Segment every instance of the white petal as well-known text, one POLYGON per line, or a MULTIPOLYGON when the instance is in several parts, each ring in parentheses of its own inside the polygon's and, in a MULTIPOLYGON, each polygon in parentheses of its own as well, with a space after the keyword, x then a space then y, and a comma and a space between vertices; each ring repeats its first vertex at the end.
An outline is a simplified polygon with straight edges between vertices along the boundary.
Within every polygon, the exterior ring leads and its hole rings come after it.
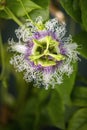
POLYGON ((24 45, 16 44, 18 45, 13 45, 12 48, 13 51, 16 51, 23 54, 26 52, 27 47, 24 45))

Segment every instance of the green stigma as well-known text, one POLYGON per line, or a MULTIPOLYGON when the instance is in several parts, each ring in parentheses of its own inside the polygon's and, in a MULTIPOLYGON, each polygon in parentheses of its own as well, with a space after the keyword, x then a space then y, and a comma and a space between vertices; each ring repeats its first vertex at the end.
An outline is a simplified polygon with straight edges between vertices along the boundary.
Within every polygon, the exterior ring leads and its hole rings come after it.
POLYGON ((44 67, 51 66, 57 65, 55 64, 57 63, 55 62, 60 61, 65 59, 65 56, 61 54, 60 53, 59 47, 57 46, 59 46, 59 42, 58 42, 55 40, 50 36, 46 36, 46 37, 39 40, 35 39, 33 41, 34 45, 32 50, 32 54, 33 55, 29 56, 30 60, 34 62, 35 65, 39 65, 39 64, 44 67))

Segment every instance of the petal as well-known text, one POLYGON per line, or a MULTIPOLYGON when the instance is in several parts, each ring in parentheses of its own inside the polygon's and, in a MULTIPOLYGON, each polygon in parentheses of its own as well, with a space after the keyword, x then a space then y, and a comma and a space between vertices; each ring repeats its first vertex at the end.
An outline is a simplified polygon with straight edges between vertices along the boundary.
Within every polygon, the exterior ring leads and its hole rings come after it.
POLYGON ((25 45, 16 44, 18 45, 13 45, 12 48, 12 50, 23 54, 26 52, 27 48, 25 45))

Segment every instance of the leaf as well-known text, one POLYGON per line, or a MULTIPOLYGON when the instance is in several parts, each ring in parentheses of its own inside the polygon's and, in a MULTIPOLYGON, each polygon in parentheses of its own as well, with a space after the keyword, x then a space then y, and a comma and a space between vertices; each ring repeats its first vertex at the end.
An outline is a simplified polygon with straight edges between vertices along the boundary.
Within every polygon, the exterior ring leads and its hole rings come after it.
POLYGON ((51 125, 56 126, 60 128, 63 128, 64 130, 64 106, 60 96, 58 92, 54 89, 54 90, 51 91, 51 97, 49 102, 47 106, 47 111, 49 118, 49 119, 51 123, 51 125))
POLYGON ((87 87, 79 86, 81 87, 75 87, 72 94, 72 99, 73 105, 78 106, 87 106, 87 87))
POLYGON ((43 88, 38 89, 40 90, 36 90, 39 91, 38 94, 38 96, 41 107, 45 107, 49 102, 51 93, 50 94, 51 90, 49 89, 47 90, 43 88))
POLYGON ((65 123, 68 123, 70 119, 73 115, 79 108, 80 107, 74 106, 71 105, 71 106, 66 105, 65 108, 65 123))
MULTIPOLYGON (((29 14, 33 20, 36 20, 36 17, 41 16, 43 17, 43 20, 47 20, 49 16, 49 9, 48 8, 49 0, 42 0, 44 1, 36 0, 38 1, 34 0, 32 1, 30 0, 22 0, 23 2, 23 4, 27 12, 28 14, 29 12, 29 14)), ((16 16, 21 17, 26 15, 26 12, 25 11, 19 2, 20 1, 14 0, 11 2, 9 1, 11 0, 7 0, 7 6, 16 16)), ((11 17, 7 15, 4 11, 5 10, 1 11, 0 12, 0 16, 1 18, 10 19, 11 17)))
POLYGON ((60 2, 63 7, 70 16, 75 20, 80 23, 81 23, 81 13, 79 5, 79 0, 60 0, 60 2))
POLYGON ((34 21, 36 18, 36 17, 41 16, 42 16, 43 20, 46 21, 49 17, 49 8, 48 7, 50 0, 42 0, 44 1, 39 0, 35 1, 37 0, 32 0, 41 7, 43 8, 41 9, 37 9, 30 12, 29 14, 34 21))
POLYGON ((44 1, 38 0, 31 0, 40 6, 44 8, 45 8, 49 5, 50 1, 51 0, 42 0, 44 1))
POLYGON ((24 107, 20 108, 20 112, 18 113, 18 117, 17 118, 20 125, 23 130, 29 129, 33 130, 34 129, 34 125, 36 120, 37 119, 39 114, 38 107, 38 101, 36 97, 32 97, 29 99, 28 100, 25 104, 24 107))
POLYGON ((74 66, 73 70, 74 70, 72 74, 71 73, 70 77, 64 76, 63 79, 63 83, 60 85, 56 85, 56 88, 55 89, 60 93, 61 97, 63 100, 64 104, 70 105, 71 103, 71 96, 70 98, 71 94, 74 84, 77 70, 77 63, 75 63, 74 66))
MULTIPOLYGON (((26 11, 27 11, 27 13, 31 12, 32 10, 34 10, 34 9, 40 9, 41 7, 30 0, 21 0, 23 2, 23 6, 20 3, 18 0, 12 0, 12 1, 8 0, 6 1, 7 3, 6 3, 6 8, 9 8, 13 12, 14 15, 16 15, 17 17, 21 17, 26 15, 26 11), (24 8, 23 7, 24 6, 24 8), (24 8, 25 8, 25 9, 24 8)), ((0 11, 0 16, 1 18, 10 19, 12 17, 8 16, 5 12, 4 10, 0 11)))
MULTIPOLYGON (((7 0, 7 6, 16 16, 21 17, 25 15, 26 15, 26 13, 24 9, 18 0, 12 0, 12 2, 9 0, 7 0)), ((27 12, 28 13, 35 9, 37 9, 41 7, 39 6, 30 0, 21 0, 23 4, 23 5, 25 8, 27 12)))
POLYGON ((85 58, 87 58, 87 32, 82 32, 78 34, 74 37, 73 36, 73 40, 81 47, 79 47, 80 49, 79 48, 80 55, 84 57, 85 58))
POLYGON ((69 123, 68 129, 66 130, 86 130, 87 128, 87 108, 83 108, 81 109, 80 109, 75 113, 74 114, 70 120, 69 123))
POLYGON ((46 9, 40 9, 34 10, 29 13, 30 16, 35 22, 36 18, 36 17, 41 16, 42 16, 43 20, 46 21, 49 17, 49 12, 48 8, 44 8, 46 9))
POLYGON ((80 0, 81 13, 82 23, 85 31, 86 30, 87 32, 87 0, 80 0))

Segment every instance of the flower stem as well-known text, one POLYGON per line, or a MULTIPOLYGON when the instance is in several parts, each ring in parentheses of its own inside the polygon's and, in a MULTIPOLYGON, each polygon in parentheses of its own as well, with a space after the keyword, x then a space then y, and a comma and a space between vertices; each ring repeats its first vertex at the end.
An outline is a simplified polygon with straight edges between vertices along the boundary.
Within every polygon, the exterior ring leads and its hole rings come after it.
POLYGON ((1 57, 2 69, 0 77, 0 80, 2 80, 4 76, 5 68, 4 53, 4 48, 2 43, 1 32, 0 33, 0 47, 1 57))
POLYGON ((22 26, 23 24, 13 13, 8 7, 5 7, 4 11, 5 11, 7 15, 11 17, 19 26, 22 26))

